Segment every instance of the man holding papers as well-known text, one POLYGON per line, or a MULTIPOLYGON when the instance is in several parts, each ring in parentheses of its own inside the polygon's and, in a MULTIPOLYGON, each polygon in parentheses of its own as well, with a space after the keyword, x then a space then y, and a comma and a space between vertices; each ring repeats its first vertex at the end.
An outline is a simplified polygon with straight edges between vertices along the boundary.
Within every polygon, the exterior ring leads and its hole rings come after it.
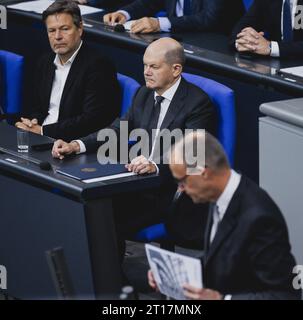
POLYGON ((83 23, 78 5, 74 1, 57 0, 43 12, 43 20, 46 26, 49 42, 53 52, 42 57, 37 66, 35 79, 34 94, 35 99, 31 108, 31 112, 23 117, 16 125, 19 128, 55 138, 74 139, 88 134, 109 125, 119 113, 120 95, 120 90, 114 66, 107 58, 87 47, 81 39, 83 32, 83 23))
MULTIPOLYGON (((207 133, 200 132, 187 135, 184 140, 177 143, 171 157, 170 167, 174 177, 178 182, 180 190, 186 192, 192 199, 194 203, 209 203, 208 221, 204 237, 204 256, 202 260, 204 289, 200 289, 184 284, 185 296, 191 299, 211 300, 228 299, 300 299, 301 291, 294 289, 292 282, 295 275, 292 272, 296 264, 290 250, 287 227, 279 209, 267 193, 246 177, 242 176, 230 168, 226 156, 222 147, 214 137, 207 133), (191 145, 205 145, 205 160, 199 164, 199 157, 195 166, 189 165, 187 155, 184 151, 191 145)), ((157 288, 153 275, 149 272, 148 277, 150 286, 157 288)), ((192 229, 198 228, 202 223, 192 220, 192 229)), ((191 219, 187 211, 184 215, 184 219, 191 219)))

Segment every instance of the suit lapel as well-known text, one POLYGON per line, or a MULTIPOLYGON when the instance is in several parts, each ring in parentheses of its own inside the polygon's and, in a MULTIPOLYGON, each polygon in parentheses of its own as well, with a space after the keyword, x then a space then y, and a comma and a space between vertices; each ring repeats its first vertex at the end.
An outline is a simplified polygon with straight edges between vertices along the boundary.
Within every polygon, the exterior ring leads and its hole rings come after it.
MULTIPOLYGON (((216 253, 219 248, 224 241, 230 234, 233 230, 237 224, 237 220, 236 217, 239 213, 239 208, 241 195, 242 181, 243 177, 242 177, 239 185, 234 195, 233 196, 231 201, 220 224, 213 240, 205 257, 205 262, 204 264, 205 266, 216 253)), ((207 241, 209 239, 209 235, 208 237, 207 241)), ((211 229, 211 225, 209 228, 211 229)))
POLYGON ((166 5, 167 15, 170 16, 176 16, 176 8, 177 0, 166 0, 166 5))
POLYGON ((152 113, 154 110, 154 106, 155 102, 154 97, 154 91, 150 91, 150 92, 147 98, 145 108, 144 106, 140 106, 141 109, 142 107, 142 117, 140 123, 140 128, 146 129, 147 130, 152 129, 149 127, 149 123, 151 119, 152 113))
POLYGON ((184 98, 186 97, 187 91, 187 84, 183 78, 182 78, 178 88, 172 100, 165 116, 161 125, 160 129, 167 128, 168 128, 171 123, 181 111, 181 110, 184 105, 184 98))
POLYGON ((212 218, 213 206, 215 204, 209 204, 208 217, 206 226, 205 230, 204 239, 204 244, 205 258, 207 254, 209 249, 209 241, 212 224, 213 220, 212 218))
POLYGON ((44 100, 43 106, 46 106, 44 107, 48 109, 44 110, 48 113, 50 102, 51 93, 55 74, 56 67, 53 62, 54 61, 54 57, 52 54, 51 58, 52 60, 48 62, 46 74, 45 87, 43 91, 45 93, 43 93, 45 101, 44 100))
MULTIPOLYGON (((269 13, 272 17, 272 24, 273 22, 272 30, 276 30, 277 33, 272 35, 274 37, 278 40, 281 40, 282 36, 281 29, 281 21, 282 10, 283 0, 279 0, 281 1, 272 1, 271 8, 269 13)), ((272 32, 275 33, 275 31, 272 32)))
POLYGON ((84 52, 83 43, 82 46, 79 51, 73 62, 67 78, 65 84, 60 103, 59 119, 60 115, 63 110, 64 109, 66 112, 66 108, 64 108, 60 107, 63 106, 68 95, 70 94, 72 85, 79 75, 81 70, 83 67, 83 60, 82 56, 84 55, 83 50, 84 52))

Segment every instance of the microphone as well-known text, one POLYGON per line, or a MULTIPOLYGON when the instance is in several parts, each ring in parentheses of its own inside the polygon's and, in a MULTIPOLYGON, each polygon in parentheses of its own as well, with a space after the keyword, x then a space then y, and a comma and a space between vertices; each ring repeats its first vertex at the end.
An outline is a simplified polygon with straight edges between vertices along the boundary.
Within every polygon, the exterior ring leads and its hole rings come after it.
POLYGON ((125 32, 125 28, 123 24, 116 24, 114 27, 114 31, 119 32, 125 32))
POLYGON ((51 169, 52 168, 50 163, 46 161, 42 161, 29 156, 23 155, 20 154, 20 153, 0 147, 0 152, 7 154, 12 155, 16 157, 20 158, 35 164, 38 165, 41 170, 43 170, 47 171, 51 169))

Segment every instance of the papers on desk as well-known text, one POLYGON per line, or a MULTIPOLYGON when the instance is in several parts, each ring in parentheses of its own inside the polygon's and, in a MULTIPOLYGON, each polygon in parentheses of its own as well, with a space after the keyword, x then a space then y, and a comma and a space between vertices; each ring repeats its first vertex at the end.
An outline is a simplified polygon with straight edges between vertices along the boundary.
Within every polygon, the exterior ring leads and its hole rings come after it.
MULTIPOLYGON (((54 1, 52 0, 35 0, 37 1, 24 2, 12 5, 6 6, 9 8, 23 11, 34 12, 40 14, 48 8, 54 1)), ((103 9, 96 8, 88 6, 83 5, 79 5, 79 7, 81 11, 81 15, 89 14, 103 11, 103 9)))
POLYGON ((296 66, 298 67, 285 68, 278 70, 277 69, 277 74, 284 76, 291 76, 302 79, 303 81, 303 66, 296 66))
POLYGON ((186 283, 198 288, 202 288, 202 278, 201 263, 199 259, 189 257, 162 249, 148 244, 146 244, 145 247, 149 263, 158 287, 161 293, 177 300, 182 300, 186 299, 183 293, 183 285, 186 283))
POLYGON ((130 31, 131 30, 131 26, 132 24, 135 20, 130 20, 128 21, 123 24, 123 25, 126 31, 130 31))

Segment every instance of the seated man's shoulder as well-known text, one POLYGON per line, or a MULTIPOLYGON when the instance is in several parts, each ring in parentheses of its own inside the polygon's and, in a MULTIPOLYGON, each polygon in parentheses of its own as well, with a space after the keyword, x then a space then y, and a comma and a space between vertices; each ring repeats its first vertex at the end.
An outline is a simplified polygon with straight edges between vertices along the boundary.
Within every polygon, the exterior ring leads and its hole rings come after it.
POLYGON ((187 81, 188 80, 183 79, 186 86, 187 86, 188 94, 191 98, 195 98, 209 99, 209 97, 208 95, 203 89, 196 85, 192 83, 187 81))

